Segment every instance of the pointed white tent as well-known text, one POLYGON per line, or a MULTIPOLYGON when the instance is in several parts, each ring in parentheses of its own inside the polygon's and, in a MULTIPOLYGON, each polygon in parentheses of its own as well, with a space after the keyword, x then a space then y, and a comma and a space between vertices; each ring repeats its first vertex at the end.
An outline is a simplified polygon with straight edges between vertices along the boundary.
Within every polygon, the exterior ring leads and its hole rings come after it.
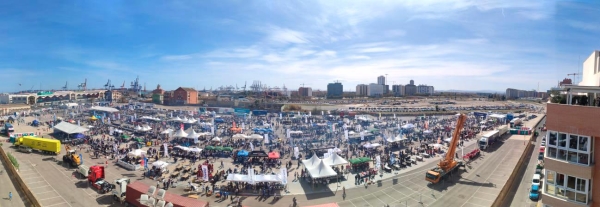
POLYGON ((191 133, 188 134, 188 136, 186 136, 187 138, 194 139, 199 137, 200 135, 198 134, 192 129, 191 133))
POLYGON ((183 120, 181 118, 177 117, 170 120, 173 121, 180 122, 183 120))
POLYGON ((322 160, 323 162, 324 163, 329 166, 343 165, 348 163, 348 161, 343 158, 336 153, 332 153, 332 155, 322 160))
POLYGON ((236 134, 231 137, 233 138, 246 138, 249 137, 243 134, 236 134))
POLYGON ((306 160, 302 160, 302 162, 305 166, 306 168, 310 168, 315 166, 318 165, 321 160, 322 159, 318 158, 316 154, 313 154, 313 155, 310 159, 306 160))
POLYGON ((137 131, 140 131, 144 129, 138 125, 138 127, 137 125, 134 129, 137 131))
POLYGON ((162 130, 161 134, 168 134, 174 130, 171 129, 167 129, 163 131, 162 130))
POLYGON ((312 178, 317 178, 332 177, 337 175, 337 172, 336 172, 329 166, 324 163, 322 159, 321 162, 317 165, 311 168, 309 168, 307 169, 309 173, 312 178))
POLYGON ((188 135, 183 129, 179 129, 173 136, 174 137, 187 137, 188 135))

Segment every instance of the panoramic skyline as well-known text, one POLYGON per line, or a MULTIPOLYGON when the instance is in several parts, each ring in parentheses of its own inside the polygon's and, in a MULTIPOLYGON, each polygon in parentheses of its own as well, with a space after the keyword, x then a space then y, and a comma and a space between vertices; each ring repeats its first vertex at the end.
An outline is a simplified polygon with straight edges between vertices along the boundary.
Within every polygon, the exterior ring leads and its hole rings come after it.
POLYGON ((52 1, 20 1, 0 3, 0 72, 4 78, 0 85, 1 92, 35 89, 59 89, 68 81, 71 90, 87 78, 89 88, 101 88, 110 78, 117 89, 125 80, 126 86, 138 76, 150 91, 158 84, 169 90, 181 86, 199 89, 231 85, 241 87, 258 79, 268 85, 296 89, 304 83, 308 87, 324 90, 329 82, 340 81, 348 92, 358 84, 376 83, 377 76, 387 74, 389 84, 406 84, 412 79, 418 84, 432 85, 437 90, 485 90, 504 91, 507 87, 526 90, 537 89, 538 83, 541 91, 547 90, 570 73, 581 72, 581 64, 593 51, 600 49, 596 36, 600 33, 600 12, 587 1, 518 1, 423 0, 419 1, 305 1, 172 1, 149 4, 145 1, 84 2, 52 1))

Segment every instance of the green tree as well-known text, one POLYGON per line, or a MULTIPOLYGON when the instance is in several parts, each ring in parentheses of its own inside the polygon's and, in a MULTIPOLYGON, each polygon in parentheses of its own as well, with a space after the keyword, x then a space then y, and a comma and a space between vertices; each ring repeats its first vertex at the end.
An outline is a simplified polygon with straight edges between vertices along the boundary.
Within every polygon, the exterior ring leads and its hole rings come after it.
POLYGON ((561 91, 554 90, 552 91, 551 92, 551 103, 559 103, 566 102, 566 98, 559 92, 561 91))

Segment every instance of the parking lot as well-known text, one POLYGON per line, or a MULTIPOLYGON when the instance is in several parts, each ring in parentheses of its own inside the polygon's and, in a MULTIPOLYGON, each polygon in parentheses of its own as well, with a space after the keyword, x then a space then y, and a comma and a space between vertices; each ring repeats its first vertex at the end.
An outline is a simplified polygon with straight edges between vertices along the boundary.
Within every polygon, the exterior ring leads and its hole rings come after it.
POLYGON ((46 207, 53 206, 71 206, 67 200, 47 181, 45 177, 41 175, 39 171, 36 169, 37 165, 32 163, 28 161, 22 161, 19 172, 23 180, 38 200, 42 206, 46 207))

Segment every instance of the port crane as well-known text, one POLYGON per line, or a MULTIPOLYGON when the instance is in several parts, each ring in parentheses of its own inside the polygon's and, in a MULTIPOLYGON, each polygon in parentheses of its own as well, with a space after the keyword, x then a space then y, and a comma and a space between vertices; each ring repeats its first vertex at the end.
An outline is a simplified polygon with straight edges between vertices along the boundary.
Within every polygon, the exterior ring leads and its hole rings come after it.
POLYGON ((466 120, 466 114, 460 114, 457 120, 456 127, 453 133, 452 139, 449 144, 449 148, 444 158, 438 164, 438 166, 428 171, 425 178, 428 181, 434 184, 438 183, 441 179, 446 177, 453 172, 457 170, 460 166, 464 166, 464 162, 459 160, 455 160, 454 158, 460 137, 460 134, 466 120))
POLYGON ((87 86, 87 78, 86 78, 84 83, 82 83, 78 85, 78 89, 81 90, 85 91, 87 86))
POLYGON ((68 82, 67 81, 64 87, 62 87, 63 90, 67 90, 68 86, 68 82))
POLYGON ((125 86, 125 80, 120 88, 122 89, 120 90, 124 90, 125 86))

